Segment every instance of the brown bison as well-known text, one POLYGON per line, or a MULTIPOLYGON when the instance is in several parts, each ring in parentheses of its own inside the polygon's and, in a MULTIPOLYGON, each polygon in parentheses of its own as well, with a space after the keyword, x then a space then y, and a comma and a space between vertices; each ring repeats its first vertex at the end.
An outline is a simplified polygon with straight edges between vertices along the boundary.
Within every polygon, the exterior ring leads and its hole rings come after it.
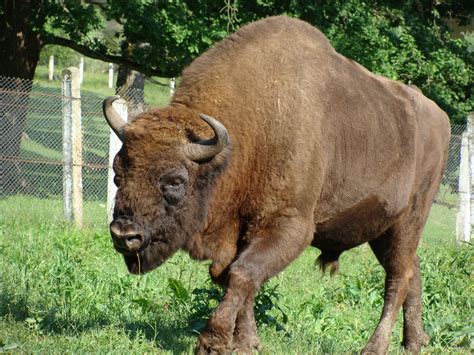
POLYGON ((367 353, 387 352, 391 331, 400 308, 404 314, 403 344, 409 351, 416 352, 428 341, 421 322, 421 286, 417 246, 445 166, 450 130, 448 117, 436 104, 408 86, 371 73, 360 65, 336 52, 322 33, 305 22, 285 17, 273 17, 247 25, 197 58, 183 73, 181 82, 169 106, 142 113, 129 124, 123 122, 111 105, 117 96, 104 100, 104 116, 124 144, 114 162, 118 191, 110 230, 115 248, 121 253, 130 272, 136 274, 151 271, 181 248, 198 260, 211 259, 210 273, 214 281, 226 287, 225 296, 198 339, 197 352, 252 351, 259 343, 253 311, 254 298, 262 283, 281 271, 311 245, 321 250, 320 265, 335 272, 341 252, 367 242, 386 271, 384 307, 378 326, 363 351, 367 353))

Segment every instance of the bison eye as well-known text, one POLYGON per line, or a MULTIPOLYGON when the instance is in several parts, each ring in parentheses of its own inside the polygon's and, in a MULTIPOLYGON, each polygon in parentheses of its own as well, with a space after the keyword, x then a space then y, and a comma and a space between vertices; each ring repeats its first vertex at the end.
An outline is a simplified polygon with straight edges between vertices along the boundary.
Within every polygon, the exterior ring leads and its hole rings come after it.
POLYGON ((185 195, 189 173, 184 169, 174 169, 167 172, 160 177, 159 181, 160 189, 162 193, 164 198, 168 204, 176 204, 182 200, 185 195))
POLYGON ((115 175, 113 179, 114 183, 117 187, 119 187, 122 179, 120 176, 116 175, 115 175))
POLYGON ((161 187, 164 199, 170 204, 175 204, 179 202, 184 196, 186 191, 185 190, 185 182, 175 181, 167 184, 163 184, 161 187))

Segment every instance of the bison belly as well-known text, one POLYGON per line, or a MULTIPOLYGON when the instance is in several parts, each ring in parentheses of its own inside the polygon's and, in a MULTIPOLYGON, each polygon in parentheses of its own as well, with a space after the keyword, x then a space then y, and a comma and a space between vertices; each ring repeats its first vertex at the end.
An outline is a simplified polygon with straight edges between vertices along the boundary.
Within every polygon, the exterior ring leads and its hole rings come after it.
POLYGON ((338 255, 344 251, 352 248, 374 239, 384 232, 391 224, 396 216, 394 216, 388 211, 387 204, 376 197, 370 197, 349 208, 336 214, 329 219, 316 224, 316 230, 311 245, 325 252, 330 252, 338 255))

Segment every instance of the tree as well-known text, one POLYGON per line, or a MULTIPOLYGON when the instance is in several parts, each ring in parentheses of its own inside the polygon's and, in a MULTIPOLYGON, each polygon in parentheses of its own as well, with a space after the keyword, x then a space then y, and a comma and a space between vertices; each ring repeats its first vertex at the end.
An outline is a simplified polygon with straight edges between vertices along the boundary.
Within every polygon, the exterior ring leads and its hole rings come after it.
POLYGON ((190 7, 184 1, 116 0, 105 1, 101 0, 78 1, 74 0, 4 0, 0 10, 0 76, 16 78, 12 80, 0 80, 0 97, 5 106, 0 111, 2 138, 0 142, 0 173, 3 185, 15 190, 18 167, 14 160, 20 153, 21 136, 26 118, 28 96, 41 50, 45 45, 52 44, 68 47, 86 56, 121 65, 127 70, 134 70, 150 76, 177 76, 183 66, 190 62, 193 57, 219 39, 227 35, 225 15, 221 12, 222 6, 212 1, 195 1, 190 7), (116 45, 106 41, 103 30, 108 20, 114 20, 121 25, 122 30, 116 34, 116 45), (126 53, 122 53, 118 44, 125 43, 126 53), (18 96, 22 97, 18 105, 18 96))
POLYGON ((338 51, 359 62, 370 70, 393 79, 414 84, 421 88, 426 95, 438 103, 449 115, 452 121, 459 123, 465 122, 468 113, 474 109, 474 93, 472 84, 474 80, 474 57, 467 51, 468 42, 461 40, 455 40, 450 37, 449 30, 441 18, 449 17, 466 23, 474 10, 474 3, 467 1, 452 1, 436 2, 428 0, 398 1, 368 1, 364 2, 350 0, 346 1, 333 1, 323 4, 324 11, 311 11, 306 7, 300 16, 319 24, 338 51))
POLYGON ((474 110, 474 55, 467 50, 468 41, 452 39, 444 19, 452 19, 461 24, 469 23, 472 19, 474 10, 474 2, 470 0, 447 0, 443 1, 423 0, 408 0, 404 1, 392 0, 316 0, 311 2, 287 0, 240 0, 235 11, 238 16, 233 23, 237 26, 277 13, 284 13, 305 20, 319 28, 328 37, 332 44, 339 52, 360 63, 373 72, 410 84, 416 85, 447 112, 453 122, 464 123, 468 113, 474 110))
MULTIPOLYGON (((128 113, 132 118, 145 110, 144 92, 145 80, 145 75, 137 71, 130 69, 126 65, 121 65, 118 70, 116 86, 116 94, 117 94, 127 101, 128 113)), ((126 57, 129 52, 129 44, 125 40, 122 44, 122 55, 126 57)))
POLYGON ((264 17, 284 13, 306 20, 321 29, 340 52, 360 62, 369 69, 397 80, 414 83, 444 108, 455 121, 462 121, 472 106, 473 56, 466 51, 466 41, 451 39, 442 19, 448 17, 464 24, 471 20, 474 9, 472 0, 409 0, 400 2, 396 0, 318 0, 311 2, 295 0, 173 0, 82 0, 5 0, 0 12, 0 75, 32 79, 41 48, 47 44, 55 44, 71 48, 86 56, 117 64, 150 76, 175 77, 193 58, 230 32, 247 23, 264 17), (108 21, 115 21, 120 25, 111 42, 103 35, 108 21), (127 51, 121 51, 124 42, 127 51))
POLYGON ((174 77, 178 76, 183 66, 187 64, 199 53, 217 40, 226 36, 228 19, 222 3, 208 0, 188 1, 112 0, 106 1, 100 0, 77 1, 73 0, 5 0, 0 12, 0 75, 32 79, 41 48, 49 43, 71 48, 89 57, 126 66, 150 76, 174 77), (117 45, 110 45, 104 35, 104 29, 108 20, 118 21, 122 30, 116 33, 117 45), (121 55, 120 46, 123 41, 128 42, 128 56, 121 55))
MULTIPOLYGON (((468 112, 474 110, 474 56, 467 51, 467 41, 451 39, 443 20, 444 16, 462 23, 470 22, 474 8, 473 0, 447 0, 443 1, 423 0, 316 0, 311 2, 298 0, 98 0, 4 0, 0 12, 0 76, 33 79, 41 48, 50 43, 71 48, 86 56, 123 66, 127 70, 135 70, 148 76, 176 77, 193 58, 230 32, 247 23, 268 16, 282 14, 298 17, 313 24, 325 33, 339 52, 359 62, 370 70, 397 80, 417 85, 446 111, 454 122, 464 122, 468 112), (120 26, 111 38, 106 38, 104 29, 111 20, 120 26)), ((18 155, 26 111, 26 103, 8 111, 0 110, 3 137, 0 141, 0 152, 5 157, 18 155)), ((30 89, 28 82, 15 80, 15 85, 27 96, 30 89)), ((8 95, 0 82, 0 93, 4 102, 8 102, 8 95)))

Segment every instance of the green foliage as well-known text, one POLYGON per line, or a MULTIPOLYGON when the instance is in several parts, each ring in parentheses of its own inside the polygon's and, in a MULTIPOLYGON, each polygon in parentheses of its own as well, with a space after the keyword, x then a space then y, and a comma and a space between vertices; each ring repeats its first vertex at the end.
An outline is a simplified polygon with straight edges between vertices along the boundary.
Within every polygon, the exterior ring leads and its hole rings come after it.
POLYGON ((254 312, 257 326, 261 326, 264 325, 269 326, 277 331, 282 331, 286 337, 292 337, 285 327, 288 322, 288 315, 283 308, 279 305, 279 301, 282 295, 279 290, 280 286, 277 284, 273 286, 268 284, 264 284, 255 299, 254 312))
POLYGON ((470 54, 474 53, 474 32, 462 32, 461 34, 464 40, 468 43, 468 47, 467 49, 470 54))
POLYGON ((464 7, 448 2, 439 2, 431 3, 419 1, 396 2, 392 1, 376 1, 341 0, 337 1, 319 1, 317 6, 294 8, 293 14, 314 24, 324 32, 338 51, 362 64, 371 71, 408 84, 414 84, 421 88, 423 92, 447 112, 453 122, 460 123, 465 121, 468 113, 474 109, 474 59, 468 50, 469 44, 466 39, 452 39, 447 28, 440 18, 448 15, 448 11, 460 11, 460 16, 465 14, 470 5, 466 2, 464 7))
POLYGON ((190 303, 190 308, 191 314, 189 318, 189 329, 191 332, 199 334, 204 328, 213 311, 221 301, 223 297, 223 291, 221 288, 214 286, 209 282, 203 287, 198 287, 192 291, 192 299, 190 303))
POLYGON ((200 53, 217 41, 227 36, 227 23, 228 19, 226 13, 222 11, 223 7, 222 3, 204 0, 192 1, 141 1, 115 0, 108 3, 107 14, 108 18, 117 20, 124 26, 121 35, 129 45, 128 54, 139 62, 149 65, 173 76, 178 76, 182 68, 200 53))
POLYGON ((450 1, 412 0, 407 1, 381 0, 320 0, 312 2, 267 0, 249 1, 245 0, 220 2, 205 0, 190 1, 110 0, 105 3, 93 2, 79 2, 70 0, 60 1, 45 1, 37 16, 36 27, 46 40, 53 37, 65 37, 95 53, 122 55, 121 48, 129 59, 145 68, 150 68, 166 76, 175 76, 200 53, 235 29, 249 22, 273 15, 285 14, 303 19, 315 25, 327 35, 338 51, 359 62, 370 70, 393 79, 416 85, 446 111, 453 122, 464 122, 468 112, 474 110, 474 62, 468 37, 456 40, 451 38, 442 19, 446 17, 466 24, 472 19, 473 1, 450 1))
POLYGON ((39 65, 48 66, 49 62, 49 56, 54 55, 55 66, 62 68, 66 68, 70 66, 78 66, 79 64, 81 55, 70 48, 52 45, 47 45, 41 50, 40 56, 39 65))
POLYGON ((97 50, 106 50, 106 46, 103 43, 103 36, 101 30, 105 24, 101 9, 88 2, 81 2, 69 0, 61 1, 47 0, 40 6, 37 17, 37 31, 42 34, 47 35, 51 35, 64 36, 76 43, 81 44, 85 44, 97 50))
MULTIPOLYGON (((204 328, 213 311, 223 299, 224 290, 208 282, 204 287, 199 287, 189 292, 181 281, 172 278, 168 278, 168 285, 172 299, 172 303, 178 306, 187 308, 190 313, 188 324, 188 328, 191 332, 199 334, 204 328)), ((269 286, 265 284, 258 293, 255 300, 254 311, 256 321, 258 326, 269 326, 279 331, 286 331, 284 326, 288 321, 288 317, 284 310, 277 304, 281 295, 278 290, 278 285, 273 286, 269 286)))

